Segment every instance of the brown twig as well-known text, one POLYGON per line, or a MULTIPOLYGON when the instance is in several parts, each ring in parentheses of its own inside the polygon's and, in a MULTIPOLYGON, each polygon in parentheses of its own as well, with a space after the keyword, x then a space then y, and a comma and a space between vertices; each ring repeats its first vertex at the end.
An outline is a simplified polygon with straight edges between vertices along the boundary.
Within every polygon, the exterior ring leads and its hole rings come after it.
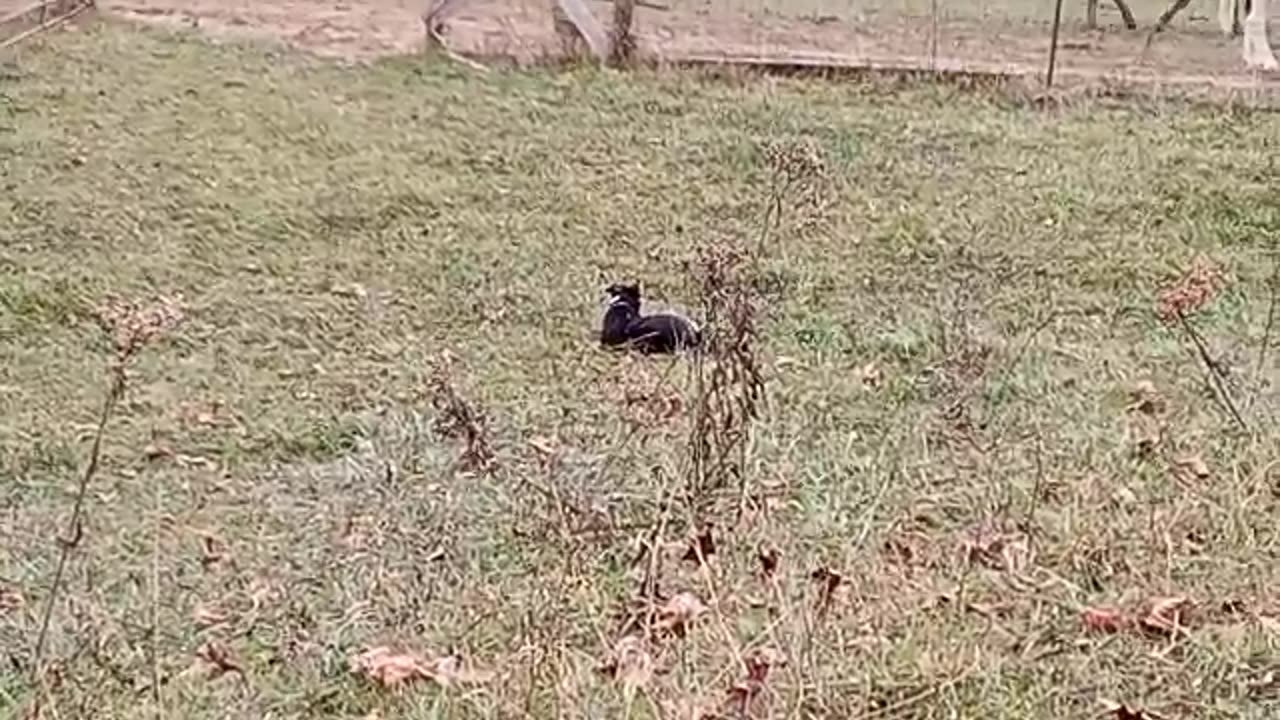
POLYGON ((1211 381, 1211 385, 1215 390, 1215 396, 1242 429, 1247 432, 1249 426, 1236 406, 1226 386, 1225 379, 1216 361, 1214 361, 1205 343, 1198 333, 1190 323, 1183 312, 1177 311, 1177 318, 1182 328, 1192 341, 1211 381))
POLYGON ((34 713, 38 718, 42 696, 40 690, 41 664, 45 650, 54 607, 58 598, 70 556, 83 537, 83 517, 88 488, 100 467, 102 444, 106 429, 115 409, 127 388, 127 369, 130 362, 148 342, 179 324, 184 319, 180 301, 163 297, 157 304, 147 307, 116 301, 108 302, 97 310, 98 321, 114 342, 114 353, 109 364, 110 386, 100 411, 87 464, 80 478, 67 528, 67 536, 58 539, 60 550, 54 576, 43 611, 40 627, 33 650, 31 680, 35 692, 34 713))
MULTIPOLYGON (((58 540, 60 551, 52 583, 44 606, 40 628, 33 651, 31 683, 33 688, 38 687, 42 660, 54 607, 60 590, 69 557, 82 538, 82 519, 88 487, 100 467, 101 447, 107 425, 117 404, 126 389, 126 380, 123 366, 118 365, 112 369, 112 381, 107 395, 100 410, 87 465, 80 478, 70 519, 67 526, 67 535, 58 540)), ((36 704, 38 709, 41 697, 37 691, 36 704)))

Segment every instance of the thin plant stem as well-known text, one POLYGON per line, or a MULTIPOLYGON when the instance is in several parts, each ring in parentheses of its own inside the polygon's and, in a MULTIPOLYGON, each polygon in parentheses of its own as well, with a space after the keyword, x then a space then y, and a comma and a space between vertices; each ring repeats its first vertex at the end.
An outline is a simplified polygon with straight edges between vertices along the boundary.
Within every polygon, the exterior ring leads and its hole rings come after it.
MULTIPOLYGON (((39 687, 42 658, 45 650, 54 607, 60 591, 71 552, 78 546, 82 536, 82 520, 88 487, 100 467, 101 447, 107 425, 119 400, 123 395, 126 383, 123 362, 117 360, 112 369, 112 382, 100 411, 87 464, 80 478, 67 531, 67 536, 59 539, 60 552, 54 576, 44 608, 40 628, 33 651, 31 677, 32 687, 39 687)), ((37 693, 37 709, 40 701, 37 693)))
POLYGON ((1178 312, 1177 316, 1182 328, 1192 340, 1205 367, 1216 395, 1242 430, 1246 431, 1250 428, 1232 399, 1219 370, 1212 358, 1204 342, 1182 312, 1178 312))

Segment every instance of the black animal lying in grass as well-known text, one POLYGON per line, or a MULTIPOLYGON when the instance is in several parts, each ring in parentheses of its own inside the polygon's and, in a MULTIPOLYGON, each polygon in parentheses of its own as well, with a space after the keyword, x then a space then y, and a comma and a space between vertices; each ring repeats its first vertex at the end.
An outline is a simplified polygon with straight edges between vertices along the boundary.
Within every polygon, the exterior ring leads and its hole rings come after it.
POLYGON ((694 349, 700 346, 702 339, 699 329, 686 317, 673 313, 658 313, 642 316, 639 284, 614 283, 605 289, 610 301, 604 316, 601 334, 601 342, 605 347, 631 348, 645 354, 668 353, 694 349))

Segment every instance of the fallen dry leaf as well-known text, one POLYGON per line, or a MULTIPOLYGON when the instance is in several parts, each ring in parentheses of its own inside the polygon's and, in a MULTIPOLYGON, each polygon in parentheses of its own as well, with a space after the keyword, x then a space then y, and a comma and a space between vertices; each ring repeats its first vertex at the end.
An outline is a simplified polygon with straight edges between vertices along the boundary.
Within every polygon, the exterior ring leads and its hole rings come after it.
POLYGON ((1089 607, 1082 614, 1082 621, 1086 628, 1091 631, 1114 633, 1122 629, 1127 623, 1126 618, 1117 610, 1110 608, 1089 607))
POLYGON ((647 686, 652 679, 654 670, 653 658, 648 651, 644 639, 635 635, 626 635, 616 644, 609 662, 606 666, 606 672, 619 681, 628 692, 647 686))
POLYGON ((1131 403, 1127 410, 1136 410, 1147 415, 1155 415, 1163 412, 1165 408, 1165 402, 1153 382, 1146 380, 1136 382, 1130 392, 1131 403))
POLYGON ((1101 704, 1105 707, 1105 712, 1112 715, 1118 720, 1151 720, 1144 711, 1139 709, 1131 709, 1128 705, 1111 700, 1103 699, 1101 704))
POLYGON ((706 606, 697 596, 690 592, 681 592, 669 599, 658 611, 654 627, 661 631, 670 631, 678 637, 683 637, 689 625, 707 610, 706 606))
POLYGON ((393 652, 389 648, 380 646, 367 651, 352 659, 351 666, 353 672, 364 677, 385 688, 395 688, 407 682, 432 678, 431 671, 424 660, 415 655, 393 652))
POLYGON ((776 573, 780 559, 780 551, 775 547, 771 545, 767 546, 761 546, 757 551, 757 558, 760 565, 762 574, 767 578, 773 577, 776 573))
POLYGON ((357 299, 365 299, 369 295, 367 290, 362 284, 355 282, 343 285, 331 286, 330 292, 336 296, 357 299))
POLYGON ((25 600, 22 594, 18 590, 9 588, 0 588, 0 615, 6 614, 17 611, 23 608, 25 604, 25 600))
POLYGON ((243 679, 245 674, 240 664, 234 659, 229 650, 222 641, 214 639, 205 642, 196 652, 197 657, 212 666, 212 671, 210 678, 216 678, 229 672, 239 674, 243 679))
POLYGON ((174 456, 174 452, 169 448, 161 444, 151 443, 144 447, 143 454, 145 459, 149 461, 153 461, 170 458, 174 456))
POLYGON ((1021 534, 1007 534, 994 532, 984 528, 979 530, 972 538, 965 541, 964 550, 967 561, 983 565, 994 570, 1011 571, 1019 571, 1029 563, 1030 547, 1026 536, 1021 534))
POLYGON ((1181 596, 1174 596, 1154 599, 1151 603, 1148 611, 1141 621, 1141 625, 1148 630, 1156 633, 1169 635, 1175 633, 1184 626, 1184 618, 1190 604, 1189 598, 1181 596))
POLYGON ((439 684, 446 687, 458 684, 482 684, 491 681, 495 674, 491 671, 465 666, 458 655, 449 655, 437 659, 432 663, 433 679, 439 684))
POLYGON ((713 534, 713 528, 711 524, 705 524, 700 531, 689 540, 689 547, 682 557, 682 560, 704 563, 717 552, 713 534))
POLYGON ((751 708, 751 702, 763 691, 771 668, 784 663, 783 654, 771 648, 762 648, 744 658, 746 678, 730 688, 726 710, 738 717, 749 717, 751 708))
POLYGON ((769 670, 774 667, 787 665, 785 656, 779 651, 771 647, 763 647, 755 650, 744 659, 746 667, 748 679, 762 684, 767 678, 769 670))
POLYGON ((230 618, 228 614, 223 610, 215 605, 200 604, 193 610, 192 617, 197 626, 205 628, 214 626, 228 622, 230 618))
POLYGON ((815 582, 820 584, 820 592, 817 605, 820 613, 828 612, 833 603, 835 593, 844 580, 842 575, 825 567, 821 567, 811 573, 811 579, 815 582))
POLYGON ((1006 616, 1015 609, 1015 605, 1011 602, 994 602, 975 601, 966 603, 966 609, 984 617, 991 618, 997 618, 1006 616))
POLYGON ((863 385, 870 388, 877 388, 883 383, 883 373, 876 363, 872 361, 863 366, 859 371, 859 377, 863 385))
POLYGON ((1199 454, 1179 458, 1175 461, 1175 465, 1178 470, 1182 472, 1187 473, 1198 479, 1203 480, 1209 478, 1211 474, 1209 467, 1199 454))
POLYGON ((430 680, 445 687, 457 684, 483 683, 492 679, 492 672, 464 668, 459 658, 454 655, 428 660, 412 653, 396 652, 385 646, 379 646, 354 657, 351 661, 351 671, 387 689, 394 689, 416 680, 430 680))
POLYGON ((211 534, 203 534, 201 544, 201 553, 200 562, 203 568, 208 569, 226 558, 226 554, 223 543, 211 534))
POLYGON ((559 450, 559 443, 553 438, 542 436, 534 436, 528 440, 528 445, 538 453, 541 462, 546 463, 554 459, 559 450))

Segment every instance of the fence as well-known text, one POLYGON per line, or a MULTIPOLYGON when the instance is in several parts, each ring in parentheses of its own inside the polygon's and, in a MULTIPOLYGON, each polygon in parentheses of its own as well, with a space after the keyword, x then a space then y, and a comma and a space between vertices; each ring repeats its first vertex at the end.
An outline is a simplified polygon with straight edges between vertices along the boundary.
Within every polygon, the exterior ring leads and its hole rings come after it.
POLYGON ((63 23, 93 6, 95 0, 42 0, 38 2, 25 2, 21 4, 0 0, 0 49, 13 45, 37 33, 63 23))
MULTIPOLYGON (((470 56, 555 56, 567 53, 596 55, 604 59, 614 53, 613 15, 630 20, 630 33, 638 57, 677 62, 732 62, 949 71, 968 73, 1029 76, 1044 81, 1053 37, 1055 0, 617 0, 532 0, 522 3, 497 0, 447 0, 429 13, 428 26, 453 51, 470 56)), ((1065 0, 1056 55, 1056 74, 1061 80, 1128 81, 1205 84, 1242 89, 1280 89, 1280 74, 1262 73, 1243 62, 1243 38, 1222 34, 1216 0, 1065 0)))
MULTIPOLYGON (((241 0, 102 0, 105 14, 155 21, 178 19, 200 28, 273 34, 312 50, 341 55, 411 52, 422 46, 424 20, 427 39, 460 59, 513 58, 527 61, 576 54, 688 63, 732 62, 779 65, 961 72, 968 74, 1025 76, 1035 83, 1045 83, 1057 0, 615 0, 364 0, 340 4, 329 0, 294 0, 288 3, 246 3, 241 0)), ((1243 62, 1244 39, 1222 34, 1217 0, 1063 0, 1056 58, 1058 82, 1151 83, 1210 86, 1280 97, 1280 73, 1259 72, 1243 62), (1152 33, 1163 17, 1170 17, 1164 32, 1152 33)), ((20 0, 0 0, 0 44, 8 44, 92 6, 94 0, 44 0, 13 11, 20 0)))

